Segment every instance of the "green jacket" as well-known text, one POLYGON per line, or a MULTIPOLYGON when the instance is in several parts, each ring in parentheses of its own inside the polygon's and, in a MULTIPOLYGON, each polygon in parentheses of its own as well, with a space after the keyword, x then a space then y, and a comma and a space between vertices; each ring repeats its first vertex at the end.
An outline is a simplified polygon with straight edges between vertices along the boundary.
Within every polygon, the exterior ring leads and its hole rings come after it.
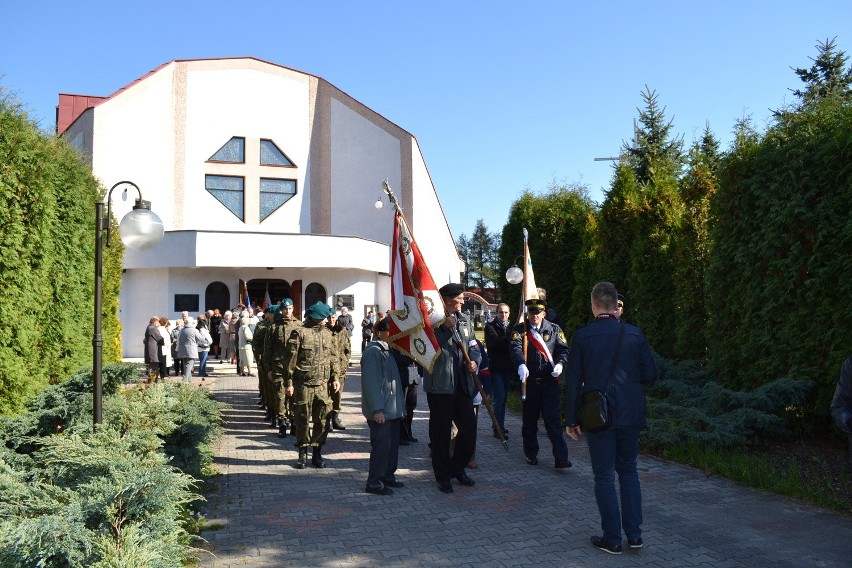
POLYGON ((337 342, 331 332, 324 323, 309 319, 302 326, 292 330, 287 340, 285 384, 289 387, 298 385, 313 386, 325 385, 341 378, 340 354, 337 342))
MULTIPOLYGON (((455 341, 453 332, 442 326, 438 326, 434 329, 441 351, 431 371, 425 370, 423 377, 423 388, 425 392, 436 394, 454 394, 459 380, 463 380, 467 382, 465 391, 473 395, 474 387, 473 375, 466 371, 464 355, 455 341)), ((470 359, 480 365, 482 358, 472 325, 466 316, 457 313, 458 322, 457 330, 465 350, 468 352, 470 359)))

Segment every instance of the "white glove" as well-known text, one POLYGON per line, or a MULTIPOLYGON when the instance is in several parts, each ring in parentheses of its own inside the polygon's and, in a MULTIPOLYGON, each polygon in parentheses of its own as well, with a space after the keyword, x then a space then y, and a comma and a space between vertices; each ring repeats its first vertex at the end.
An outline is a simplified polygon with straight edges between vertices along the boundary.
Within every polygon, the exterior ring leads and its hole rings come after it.
POLYGON ((563 367, 561 363, 559 363, 555 365, 551 374, 554 377, 558 377, 562 374, 563 367))
POLYGON ((524 384, 525 380, 529 377, 529 372, 527 367, 525 364, 521 364, 518 368, 518 374, 520 378, 520 382, 524 384))

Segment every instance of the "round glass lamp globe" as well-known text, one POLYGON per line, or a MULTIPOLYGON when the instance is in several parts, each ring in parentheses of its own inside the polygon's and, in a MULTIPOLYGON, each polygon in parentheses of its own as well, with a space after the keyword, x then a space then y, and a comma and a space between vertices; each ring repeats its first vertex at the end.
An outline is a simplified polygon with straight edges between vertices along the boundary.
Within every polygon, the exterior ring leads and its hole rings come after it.
POLYGON ((505 275, 508 282, 512 284, 518 284, 522 281, 524 276, 522 270, 518 266, 514 265, 507 270, 505 275))
POLYGON ((154 213, 148 209, 134 209, 125 215, 119 226, 119 234, 122 241, 128 248, 138 251, 147 250, 159 244, 164 237, 164 226, 162 220, 154 213))
POLYGON ((383 204, 380 198, 375 203, 374 205, 376 209, 381 209, 383 208, 383 204))

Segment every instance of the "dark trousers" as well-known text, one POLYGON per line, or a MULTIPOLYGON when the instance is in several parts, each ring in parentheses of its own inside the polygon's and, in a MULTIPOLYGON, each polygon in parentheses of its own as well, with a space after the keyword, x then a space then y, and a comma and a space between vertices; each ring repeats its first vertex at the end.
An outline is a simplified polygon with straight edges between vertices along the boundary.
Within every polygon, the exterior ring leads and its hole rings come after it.
POLYGON ((453 394, 444 394, 426 393, 430 411, 429 430, 432 454, 432 466, 435 477, 438 482, 448 481, 453 477, 462 475, 473 454, 475 442, 474 434, 476 426, 471 395, 459 390, 453 394), (451 426, 454 422, 458 429, 452 459, 450 455, 451 426))
POLYGON ((398 466, 399 434, 400 430, 399 423, 401 419, 392 419, 380 424, 372 420, 367 420, 370 431, 371 452, 370 453, 367 486, 375 488, 381 487, 385 481, 395 481, 395 473, 398 466))
MULTIPOLYGON (((400 420, 400 431, 401 439, 409 441, 414 439, 412 429, 413 415, 417 404, 418 390, 418 385, 414 383, 404 385, 403 390, 403 394, 405 402, 406 416, 400 420)), ((407 378, 403 378, 403 382, 407 381, 407 378)))
POLYGON ((641 538, 642 511, 641 506, 641 492, 637 466, 640 427, 611 427, 601 432, 587 434, 588 447, 595 481, 595 495, 601 518, 602 537, 608 544, 622 545, 622 527, 628 539, 636 539, 641 538), (621 501, 620 511, 618 497, 615 487, 615 476, 617 472, 618 477, 621 501))
POLYGON ((523 446, 525 455, 530 458, 536 458, 539 451, 539 447, 537 435, 538 429, 538 422, 540 415, 544 420, 545 428, 552 445, 555 461, 568 461, 568 450, 560 420, 559 400, 560 401, 559 385, 555 378, 549 377, 542 379, 543 383, 536 383, 537 379, 530 377, 527 381, 527 396, 523 404, 522 430, 523 446))

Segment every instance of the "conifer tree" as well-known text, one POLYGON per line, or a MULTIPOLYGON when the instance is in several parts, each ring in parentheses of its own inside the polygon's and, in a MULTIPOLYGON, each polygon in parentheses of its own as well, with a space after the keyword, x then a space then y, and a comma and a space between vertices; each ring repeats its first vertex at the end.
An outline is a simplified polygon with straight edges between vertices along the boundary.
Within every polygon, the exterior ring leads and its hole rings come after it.
POLYGON ((706 357, 707 344, 705 332, 707 316, 705 301, 705 270, 708 259, 710 243, 708 232, 710 220, 709 215, 710 203, 717 190, 716 172, 719 160, 719 144, 708 124, 701 139, 695 142, 689 152, 688 169, 681 183, 681 194, 684 204, 684 219, 677 237, 676 252, 675 295, 676 357, 692 359, 706 357))
POLYGON ((813 65, 808 69, 794 68, 795 73, 801 80, 805 84, 803 88, 792 91, 799 98, 803 107, 810 105, 827 98, 834 97, 846 101, 852 101, 852 64, 847 67, 848 57, 843 51, 837 51, 836 38, 822 42, 818 42, 816 47, 819 52, 817 58, 811 58, 813 65))

